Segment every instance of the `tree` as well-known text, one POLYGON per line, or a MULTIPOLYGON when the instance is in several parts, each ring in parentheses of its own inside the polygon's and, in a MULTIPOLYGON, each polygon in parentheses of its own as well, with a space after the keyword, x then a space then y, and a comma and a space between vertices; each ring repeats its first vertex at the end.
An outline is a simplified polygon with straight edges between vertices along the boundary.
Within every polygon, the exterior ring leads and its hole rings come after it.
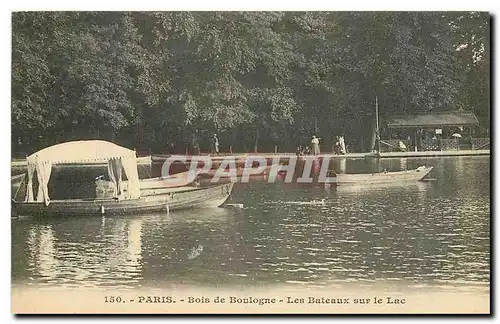
POLYGON ((490 86, 490 23, 489 14, 485 12, 458 12, 453 14, 450 23, 454 32, 453 45, 459 63, 462 79, 459 91, 459 96, 460 108, 474 112, 480 121, 481 132, 488 134, 490 121, 490 96, 489 92, 490 86))
POLYGON ((354 150, 368 150, 373 133, 375 96, 379 99, 381 120, 395 114, 472 108, 487 131, 489 120, 489 22, 487 13, 441 12, 18 12, 13 15, 12 51, 12 122, 13 146, 21 141, 30 143, 31 149, 73 139, 101 138, 136 147, 147 146, 156 151, 189 152, 207 150, 212 133, 219 133, 223 149, 272 151, 275 144, 282 150, 292 150, 315 133, 327 147, 336 135, 345 135, 354 150))

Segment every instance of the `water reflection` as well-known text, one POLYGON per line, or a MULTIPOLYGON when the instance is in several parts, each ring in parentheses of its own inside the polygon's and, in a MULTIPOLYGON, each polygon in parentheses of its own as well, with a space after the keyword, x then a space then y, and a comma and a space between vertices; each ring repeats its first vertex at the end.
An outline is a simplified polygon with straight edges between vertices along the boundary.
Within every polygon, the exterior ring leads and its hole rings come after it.
POLYGON ((48 279, 49 280, 53 279, 56 275, 54 270, 59 266, 59 264, 56 258, 56 252, 54 248, 54 235, 50 224, 39 228, 40 230, 30 229, 28 237, 28 245, 35 247, 30 252, 30 260, 32 264, 34 264, 38 271, 39 275, 48 279))
POLYGON ((341 159, 339 162, 339 171, 337 172, 342 173, 346 173, 347 165, 347 159, 341 159))
POLYGON ((128 239, 128 261, 138 269, 140 266, 140 261, 142 258, 142 244, 141 240, 142 220, 140 219, 132 219, 129 226, 128 239))
MULTIPOLYGON (((29 229, 26 249, 29 256, 27 264, 32 278, 44 283, 55 283, 59 284, 93 286, 101 284, 112 284, 129 281, 135 281, 141 273, 142 264, 141 235, 142 219, 134 219, 127 222, 116 219, 107 220, 103 218, 90 218, 82 219, 34 220, 29 229)), ((17 225, 22 227, 27 221, 17 225)), ((20 256, 15 254, 14 258, 20 256)))
POLYGON ((403 171, 408 170, 408 166, 407 168, 408 163, 408 159, 406 158, 401 158, 400 161, 400 170, 403 171))
MULTIPOLYGON (((236 187, 230 202, 244 204, 242 209, 219 208, 163 214, 135 215, 124 217, 95 217, 26 219, 12 220, 13 247, 12 274, 14 284, 37 284, 66 286, 155 287, 182 284, 218 286, 279 284, 329 286, 342 282, 374 283, 379 281, 404 282, 414 286, 439 285, 489 285, 489 233, 490 227, 489 160, 485 158, 455 159, 419 159, 344 160, 346 172, 370 172, 374 167, 392 170, 416 167, 423 164, 435 166, 431 174, 436 181, 400 185, 332 187, 290 185, 284 183, 268 184, 264 182, 241 184, 236 187)), ((342 162, 337 160, 333 167, 342 169, 342 162)))
MULTIPOLYGON (((218 249, 210 242, 225 240, 224 249, 217 251, 223 255, 207 261, 228 259, 230 263, 238 258, 230 254, 240 245, 241 235, 233 225, 238 218, 238 212, 221 208, 204 211, 204 215, 182 212, 168 214, 143 215, 124 217, 114 217, 25 219, 14 224, 18 228, 12 240, 21 240, 24 231, 28 232, 25 250, 27 257, 27 269, 30 274, 27 283, 34 282, 45 284, 63 284, 67 286, 81 285, 90 287, 103 286, 137 287, 146 282, 164 281, 168 277, 175 281, 178 276, 180 283, 192 265, 188 261, 197 262, 201 265, 207 251, 213 254, 218 249)), ((15 248, 13 259, 23 258, 24 251, 15 248)), ((13 273, 14 282, 27 279, 18 277, 19 273, 16 269, 13 273)))

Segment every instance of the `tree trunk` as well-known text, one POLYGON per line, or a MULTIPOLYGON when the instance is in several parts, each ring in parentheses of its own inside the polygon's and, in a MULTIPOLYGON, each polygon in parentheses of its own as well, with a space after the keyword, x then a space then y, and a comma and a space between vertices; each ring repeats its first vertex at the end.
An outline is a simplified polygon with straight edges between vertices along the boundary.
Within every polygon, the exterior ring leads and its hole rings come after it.
POLYGON ((198 134, 199 134, 198 130, 195 130, 192 135, 192 143, 194 154, 199 155, 200 153, 199 137, 198 134))
POLYGON ((256 133, 254 147, 254 153, 257 153, 258 151, 258 144, 260 137, 260 133, 259 128, 260 127, 256 126, 256 133))

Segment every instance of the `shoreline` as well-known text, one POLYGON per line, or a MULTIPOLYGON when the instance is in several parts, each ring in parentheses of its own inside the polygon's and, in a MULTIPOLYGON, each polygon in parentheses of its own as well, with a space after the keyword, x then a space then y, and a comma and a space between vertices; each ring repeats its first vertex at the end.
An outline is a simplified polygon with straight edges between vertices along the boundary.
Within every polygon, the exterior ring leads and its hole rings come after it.
MULTIPOLYGON (((322 158, 326 157, 336 159, 346 159, 383 158, 396 158, 419 157, 433 157, 456 156, 483 156, 490 155, 490 150, 461 150, 459 151, 435 151, 385 152, 378 155, 374 152, 354 153, 339 155, 331 153, 326 153, 317 155, 314 157, 322 158)), ((298 156, 294 153, 235 153, 231 154, 224 154, 214 155, 206 154, 194 155, 156 154, 152 155, 152 162, 159 162, 171 156, 177 156, 191 158, 197 157, 210 158, 214 161, 219 161, 228 158, 242 159, 253 156, 259 156, 266 159, 281 158, 287 159, 288 158, 298 156)), ((301 155, 301 157, 311 157, 314 155, 301 155)))
MULTIPOLYGON (((434 151, 388 152, 380 153, 379 156, 372 152, 362 153, 350 153, 342 155, 338 155, 330 153, 320 154, 316 156, 319 158, 327 157, 335 159, 353 159, 376 158, 401 158, 424 157, 438 157, 461 156, 486 156, 491 154, 489 150, 461 150, 457 151, 434 151)), ((287 158, 297 155, 294 153, 237 153, 233 154, 227 154, 214 156, 207 154, 198 156, 209 157, 214 161, 222 160, 230 157, 237 158, 244 158, 250 156, 261 156, 267 159, 278 158, 287 158)), ((172 155, 168 154, 158 154, 153 156, 139 157, 138 160, 138 164, 145 165, 160 161, 172 155)), ((11 167, 26 167, 26 160, 11 160, 11 167)), ((102 164, 100 162, 95 164, 84 164, 86 165, 77 164, 80 166, 94 166, 102 164)), ((192 158, 199 155, 186 155, 192 158)), ((303 155, 302 157, 313 156, 311 155, 303 155)), ((185 155, 177 155, 180 156, 187 156, 185 155)))

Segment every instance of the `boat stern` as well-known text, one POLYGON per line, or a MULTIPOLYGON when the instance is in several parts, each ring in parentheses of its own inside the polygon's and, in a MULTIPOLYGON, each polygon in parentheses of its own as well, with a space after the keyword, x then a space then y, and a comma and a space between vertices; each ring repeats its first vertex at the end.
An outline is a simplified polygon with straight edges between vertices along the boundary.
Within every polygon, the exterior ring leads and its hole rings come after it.
POLYGON ((435 167, 431 166, 430 167, 426 166, 419 166, 415 171, 419 173, 419 180, 423 180, 433 169, 435 167))

